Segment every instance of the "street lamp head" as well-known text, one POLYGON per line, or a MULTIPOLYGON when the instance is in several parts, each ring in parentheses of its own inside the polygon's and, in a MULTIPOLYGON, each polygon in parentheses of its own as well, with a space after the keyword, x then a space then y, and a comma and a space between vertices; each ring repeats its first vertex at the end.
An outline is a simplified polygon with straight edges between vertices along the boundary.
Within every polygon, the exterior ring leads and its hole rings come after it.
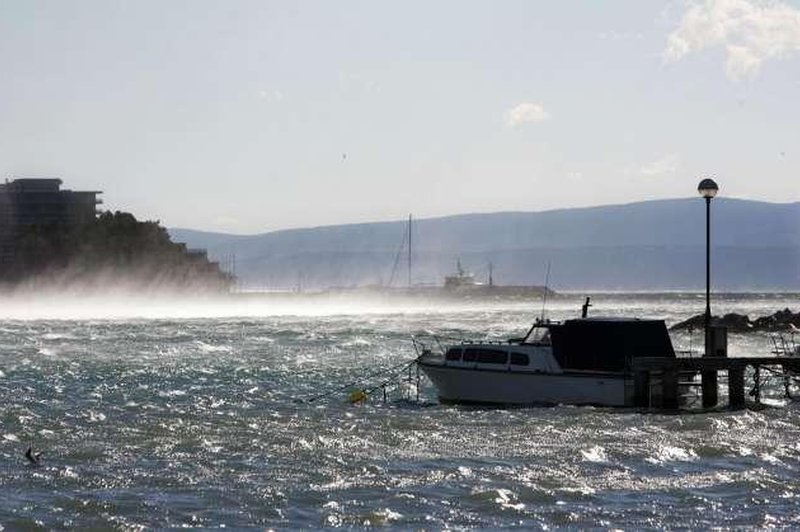
POLYGON ((718 187, 714 180, 709 178, 706 178, 701 181, 698 186, 698 192, 701 196, 705 198, 710 199, 715 197, 718 191, 718 187))

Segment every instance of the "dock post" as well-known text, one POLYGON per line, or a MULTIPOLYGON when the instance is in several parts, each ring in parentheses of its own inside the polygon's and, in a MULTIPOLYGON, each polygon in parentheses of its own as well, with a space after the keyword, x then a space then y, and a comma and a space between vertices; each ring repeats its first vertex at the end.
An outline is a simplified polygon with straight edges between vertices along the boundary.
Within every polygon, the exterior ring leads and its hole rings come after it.
POLYGON ((701 372, 702 402, 704 408, 712 408, 717 406, 718 402, 718 395, 717 370, 707 370, 701 372))
POLYGON ((663 408, 667 410, 677 410, 679 405, 678 400, 678 371, 676 366, 671 365, 664 368, 662 376, 662 394, 663 408))
MULTIPOLYGON (((727 328, 719 326, 713 326, 707 321, 706 325, 705 348, 704 357, 727 357, 727 328)), ((707 370, 701 372, 703 408, 712 408, 718 406, 718 374, 717 370, 707 370)))
POLYGON ((650 370, 638 370, 634 372, 634 406, 638 407, 647 408, 650 406, 650 370))
POLYGON ((754 374, 753 378, 754 380, 754 384, 753 389, 751 393, 754 397, 755 403, 760 403, 761 382, 760 373, 760 365, 755 365, 754 370, 754 374))
POLYGON ((729 405, 730 408, 736 410, 740 410, 745 408, 745 393, 744 380, 745 366, 740 364, 731 364, 728 370, 729 405))

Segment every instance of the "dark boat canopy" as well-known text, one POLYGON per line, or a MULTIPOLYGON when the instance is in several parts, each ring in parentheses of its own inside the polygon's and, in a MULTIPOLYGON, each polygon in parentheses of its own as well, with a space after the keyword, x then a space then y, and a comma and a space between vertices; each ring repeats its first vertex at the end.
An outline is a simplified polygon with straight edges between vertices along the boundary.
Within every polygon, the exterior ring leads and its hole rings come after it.
POLYGON ((586 318, 566 321, 560 324, 548 324, 554 356, 564 370, 572 369, 618 372, 628 369, 633 358, 646 357, 676 357, 664 320, 656 320, 625 318, 586 318))

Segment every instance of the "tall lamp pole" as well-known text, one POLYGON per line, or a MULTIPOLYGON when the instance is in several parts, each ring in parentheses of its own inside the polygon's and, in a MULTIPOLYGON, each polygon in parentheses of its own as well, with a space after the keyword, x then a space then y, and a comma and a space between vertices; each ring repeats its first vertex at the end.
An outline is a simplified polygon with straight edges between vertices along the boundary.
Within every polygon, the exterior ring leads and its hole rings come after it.
MULTIPOLYGON (((712 179, 706 178, 701 181, 698 186, 698 193, 705 199, 706 209, 706 306, 704 320, 704 357, 712 356, 714 349, 712 345, 711 330, 710 285, 710 209, 711 201, 716 195, 718 191, 718 186, 712 179)), ((704 408, 712 408, 717 406, 718 400, 717 371, 701 371, 702 389, 702 403, 704 408)))
POLYGON ((711 201, 716 195, 718 191, 718 186, 712 179, 706 178, 701 181, 698 186, 698 193, 705 199, 706 207, 706 304, 704 324, 705 336, 705 356, 710 356, 709 349, 711 320, 710 297, 710 211, 711 201))

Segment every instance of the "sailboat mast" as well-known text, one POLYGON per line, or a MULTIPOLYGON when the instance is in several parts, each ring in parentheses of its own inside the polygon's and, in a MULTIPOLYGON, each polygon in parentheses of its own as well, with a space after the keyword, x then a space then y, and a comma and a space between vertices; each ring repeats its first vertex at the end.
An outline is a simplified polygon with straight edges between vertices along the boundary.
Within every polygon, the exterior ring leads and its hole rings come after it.
POLYGON ((546 305, 549 288, 549 279, 551 266, 551 262, 549 260, 547 263, 545 279, 543 299, 542 306, 541 316, 540 320, 544 321, 546 305))
POLYGON ((412 281, 412 216, 413 215, 409 214, 408 223, 408 233, 407 237, 408 241, 408 258, 407 256, 408 264, 408 286, 410 289, 412 281))

